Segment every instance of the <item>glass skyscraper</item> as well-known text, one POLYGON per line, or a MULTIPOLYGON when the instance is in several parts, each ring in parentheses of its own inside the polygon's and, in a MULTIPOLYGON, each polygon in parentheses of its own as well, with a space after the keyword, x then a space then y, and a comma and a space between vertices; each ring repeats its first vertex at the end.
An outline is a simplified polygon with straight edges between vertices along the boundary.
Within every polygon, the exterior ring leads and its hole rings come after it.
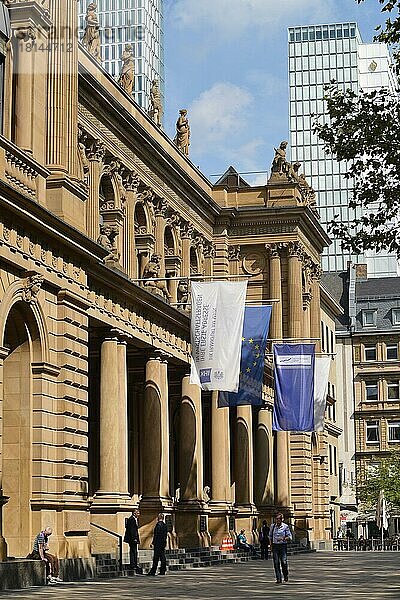
MULTIPOLYGON (((340 23, 339 24, 293 27, 288 29, 289 52, 290 128, 291 159, 302 163, 304 173, 317 193, 317 201, 322 223, 325 227, 337 213, 343 222, 348 222, 355 216, 348 206, 351 195, 353 182, 344 178, 347 165, 338 162, 325 154, 322 143, 312 131, 315 115, 327 114, 323 99, 324 93, 324 85, 334 79, 345 88, 350 88, 357 92, 361 89, 368 91, 382 87, 395 91, 395 81, 391 68, 391 61, 387 46, 381 43, 363 44, 357 23, 340 23)), ((369 253, 364 256, 355 256, 343 251, 339 240, 335 239, 322 257, 322 266, 325 271, 345 271, 349 260, 368 264, 368 273, 369 277, 395 276, 397 272, 397 261, 395 255, 369 253)))
MULTIPOLYGON (((153 79, 159 79, 162 97, 164 94, 164 66, 163 43, 163 0, 97 0, 97 14, 99 19, 102 53, 102 63, 105 69, 114 77, 118 78, 121 68, 121 63, 120 59, 126 44, 132 44, 135 59, 135 83, 134 98, 139 105, 146 110, 149 108, 151 83, 153 79)), ((90 0, 79 0, 79 34, 81 40, 84 32, 86 12, 90 0)))

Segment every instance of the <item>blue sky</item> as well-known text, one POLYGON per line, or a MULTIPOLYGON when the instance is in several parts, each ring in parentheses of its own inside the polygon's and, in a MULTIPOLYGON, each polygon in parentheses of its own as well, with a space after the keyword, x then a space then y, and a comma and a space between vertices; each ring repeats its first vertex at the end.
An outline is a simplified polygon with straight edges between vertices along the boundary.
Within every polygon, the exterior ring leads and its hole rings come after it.
MULTIPOLYGON (((383 21, 378 0, 366 0, 358 6, 356 0, 164 0, 165 16, 166 109, 164 126, 167 133, 173 138, 179 108, 188 108, 192 133, 190 157, 206 176, 221 173, 231 164, 240 172, 269 170, 275 146, 288 137, 287 34, 287 26, 354 21, 358 23, 364 42, 371 42, 375 26, 383 21)), ((264 183, 266 175, 246 175, 245 179, 252 183, 264 183)))

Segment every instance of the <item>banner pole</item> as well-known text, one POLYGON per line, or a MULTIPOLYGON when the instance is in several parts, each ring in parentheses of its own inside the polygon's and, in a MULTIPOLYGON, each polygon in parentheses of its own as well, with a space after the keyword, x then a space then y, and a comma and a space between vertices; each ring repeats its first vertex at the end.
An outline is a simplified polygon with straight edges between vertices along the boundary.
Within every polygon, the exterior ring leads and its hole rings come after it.
MULTIPOLYGON (((262 299, 264 300, 260 300, 257 302, 262 302, 266 304, 271 303, 277 303, 281 301, 278 299, 262 299)), ((179 302, 177 303, 170 303, 170 306, 174 306, 187 305, 190 303, 188 302, 179 302)), ((253 300, 246 302, 246 306, 252 306, 252 303, 255 301, 253 300)))
POLYGON ((303 342, 316 341, 320 341, 320 338, 276 338, 274 339, 269 339, 268 342, 280 343, 295 342, 303 342))
POLYGON ((251 279, 252 276, 241 274, 235 275, 218 275, 214 276, 200 275, 196 275, 189 277, 180 276, 176 277, 161 277, 135 278, 129 280, 135 282, 144 282, 148 281, 152 282, 159 281, 192 281, 208 279, 211 280, 221 280, 241 278, 251 279))

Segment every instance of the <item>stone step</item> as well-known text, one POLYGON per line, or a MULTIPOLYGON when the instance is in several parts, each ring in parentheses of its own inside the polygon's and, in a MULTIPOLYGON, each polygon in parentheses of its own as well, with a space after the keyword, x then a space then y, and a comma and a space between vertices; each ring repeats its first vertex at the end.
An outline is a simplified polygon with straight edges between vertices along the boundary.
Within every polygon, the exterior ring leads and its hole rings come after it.
MULTIPOLYGON (((167 570, 172 572, 190 569, 195 569, 226 564, 236 564, 256 560, 260 558, 259 554, 254 555, 241 551, 222 551, 216 546, 208 548, 199 548, 190 550, 182 549, 170 550, 166 552, 167 558, 167 570)), ((99 578, 126 577, 134 574, 129 568, 129 557, 124 555, 123 571, 119 573, 118 564, 116 558, 108 554, 106 555, 99 555, 96 557, 97 575, 99 578)), ((141 550, 139 553, 139 563, 144 573, 148 572, 151 568, 152 564, 152 550, 141 550)), ((289 544, 288 551, 289 555, 308 553, 312 551, 303 547, 299 544, 289 544)))

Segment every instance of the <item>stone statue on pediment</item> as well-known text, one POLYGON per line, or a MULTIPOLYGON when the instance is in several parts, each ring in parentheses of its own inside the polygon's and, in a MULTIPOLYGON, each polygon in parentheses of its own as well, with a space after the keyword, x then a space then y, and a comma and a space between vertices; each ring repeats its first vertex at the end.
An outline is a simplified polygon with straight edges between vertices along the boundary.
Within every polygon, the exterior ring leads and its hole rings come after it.
POLYGON ((120 258, 120 253, 116 245, 116 239, 118 235, 118 230, 106 224, 100 227, 100 235, 97 240, 97 243, 101 245, 109 251, 109 254, 104 258, 104 262, 114 263, 118 263, 120 258))
POLYGON ((121 58, 122 63, 122 67, 118 82, 121 87, 130 95, 132 95, 134 88, 134 83, 135 73, 134 62, 133 49, 131 44, 127 44, 121 58))
POLYGON ((157 79, 154 79, 151 86, 150 95, 150 106, 148 112, 150 117, 158 127, 162 126, 163 107, 162 104, 161 93, 159 87, 159 83, 157 79))
POLYGON ((180 308, 184 310, 188 310, 190 308, 189 297, 189 289, 188 280, 184 279, 183 279, 179 281, 177 291, 178 303, 180 308))
POLYGON ((187 116, 187 110, 182 108, 179 112, 180 115, 177 121, 176 126, 176 135, 174 141, 177 147, 185 156, 189 156, 190 136, 191 135, 189 123, 187 116))
POLYGON ((99 27, 99 22, 97 14, 97 4, 94 2, 90 2, 87 8, 86 23, 85 33, 82 39, 82 44, 88 51, 98 62, 102 62, 101 55, 101 51, 99 27))
POLYGON ((288 173, 290 162, 289 164, 286 158, 286 150, 288 145, 288 141, 281 141, 279 148, 275 148, 275 154, 272 165, 272 175, 277 174, 280 176, 287 175, 288 173))
POLYGON ((161 258, 158 254, 153 254, 150 260, 145 267, 143 274, 143 279, 147 279, 144 283, 144 287, 148 289, 148 291, 156 295, 159 295, 167 299, 171 298, 165 279, 159 279, 160 275, 161 265, 161 258))

